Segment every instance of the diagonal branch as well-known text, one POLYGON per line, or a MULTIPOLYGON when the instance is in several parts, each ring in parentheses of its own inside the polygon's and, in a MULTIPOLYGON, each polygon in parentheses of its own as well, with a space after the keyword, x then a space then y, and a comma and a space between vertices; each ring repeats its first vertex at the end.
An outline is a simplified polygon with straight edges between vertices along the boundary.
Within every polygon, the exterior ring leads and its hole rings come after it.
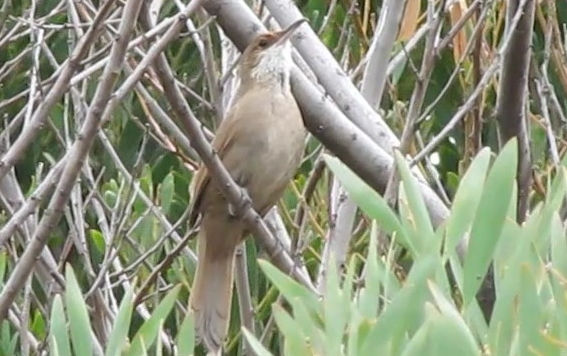
MULTIPOLYGON (((368 62, 364 71, 361 88, 361 94, 372 107, 379 107, 387 75, 386 69, 402 17, 405 1, 397 0, 383 1, 379 20, 377 24, 377 29, 367 54, 368 62)), ((331 196, 337 199, 331 199, 331 208, 336 210, 335 222, 329 230, 329 236, 323 252, 323 260, 319 274, 318 281, 322 287, 326 286, 324 276, 332 260, 336 262, 338 268, 344 264, 350 242, 357 209, 357 205, 348 195, 344 188, 337 183, 335 177, 331 196)))
POLYGON ((9 150, 0 160, 0 180, 5 176, 18 160, 22 158, 28 147, 32 144, 42 128, 51 109, 61 98, 64 93, 67 89, 72 76, 79 66, 80 62, 94 41, 106 18, 112 7, 114 0, 107 0, 101 8, 88 31, 81 40, 68 60, 63 66, 54 84, 51 88, 48 94, 31 117, 28 124, 24 130, 12 145, 9 150))
POLYGON ((69 152, 69 156, 54 194, 37 228, 33 237, 10 276, 0 296, 0 320, 5 318, 11 304, 29 276, 37 257, 41 252, 46 243, 50 233, 61 218, 65 205, 68 200, 73 186, 79 173, 85 158, 89 151, 100 125, 104 108, 108 103, 114 85, 121 70, 122 63, 125 56, 128 40, 133 29, 142 3, 136 0, 129 0, 124 7, 118 36, 112 47, 108 64, 105 68, 83 125, 77 138, 69 152))
MULTIPOLYGON (((383 191, 387 183, 393 160, 389 153, 393 147, 399 145, 399 141, 386 132, 391 130, 381 129, 382 134, 378 135, 379 145, 369 134, 375 130, 380 116, 374 112, 356 89, 342 91, 342 97, 338 96, 334 100, 341 99, 343 111, 348 113, 350 118, 358 118, 361 122, 354 123, 296 67, 292 71, 292 89, 300 107, 306 128, 376 191, 383 191)), ((264 30, 261 22, 243 2, 232 0, 209 0, 203 5, 209 13, 217 16, 217 21, 236 46, 242 49, 250 42, 255 35, 264 30)), ((421 179, 421 190, 434 224, 439 225, 448 215, 448 209, 432 189, 421 179)), ((338 65, 331 55, 334 65, 327 63, 308 63, 313 67, 320 66, 330 75, 334 75, 329 86, 340 86, 342 69, 337 72, 330 70, 338 65)), ((320 43, 310 48, 311 53, 310 57, 318 57, 325 56, 318 50, 324 44, 320 43)), ((305 31, 299 28, 297 38, 305 31)), ((288 19, 286 23, 294 20, 288 19)))
MULTIPOLYGON (((244 199, 241 189, 234 181, 212 148, 202 132, 200 123, 187 104, 174 79, 173 73, 163 53, 154 61, 154 69, 162 85, 167 98, 175 114, 189 136, 191 145, 199 154, 210 173, 213 181, 222 193, 233 206, 240 208, 239 214, 247 224, 264 249, 269 253, 272 260, 280 269, 291 274, 295 278, 310 289, 315 290, 308 276, 304 275, 279 241, 273 237, 262 219, 249 204, 243 204, 244 199)), ((144 23, 147 28, 152 27, 146 8, 144 13, 144 23)))

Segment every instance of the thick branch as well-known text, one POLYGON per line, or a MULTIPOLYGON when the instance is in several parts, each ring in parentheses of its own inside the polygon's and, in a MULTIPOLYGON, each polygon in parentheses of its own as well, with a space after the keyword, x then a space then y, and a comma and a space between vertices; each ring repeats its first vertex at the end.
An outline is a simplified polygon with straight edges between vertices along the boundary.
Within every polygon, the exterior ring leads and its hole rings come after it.
MULTIPOLYGON (((343 109, 350 114, 356 112, 360 113, 361 123, 363 130, 352 122, 312 83, 305 76, 299 69, 295 68, 292 72, 292 89, 300 107, 307 129, 373 188, 379 191, 383 191, 387 183, 393 160, 387 151, 391 151, 393 146, 398 145, 399 141, 382 130, 380 145, 388 147, 381 148, 368 134, 376 129, 377 123, 368 117, 379 118, 356 89, 343 91, 343 109), (358 111, 358 107, 365 107, 367 110, 358 111)), ((227 35, 242 50, 256 34, 264 30, 258 19, 243 2, 231 0, 208 0, 204 6, 208 12, 217 16, 217 21, 227 35)), ((448 209, 428 185, 422 182, 422 192, 434 224, 438 225, 448 216, 448 209)), ((311 67, 316 67, 333 75, 333 80, 347 81, 352 84, 339 67, 339 73, 329 69, 339 65, 332 59, 334 66, 326 66, 328 62, 322 64, 310 63, 311 67)), ((319 47, 324 45, 320 43, 310 49, 311 53, 310 57, 320 57, 319 47)), ((341 86, 335 82, 331 86, 341 86)))
POLYGON ((523 11, 518 24, 510 35, 511 37, 509 46, 503 55, 501 80, 498 93, 497 110, 496 116, 499 124, 501 138, 503 143, 516 136, 519 144, 519 160, 517 180, 519 197, 518 201, 517 218, 519 222, 524 220, 528 207, 528 198, 531 181, 531 163, 529 141, 529 136, 527 132, 525 115, 526 109, 526 96, 531 52, 530 48, 534 18, 535 0, 508 0, 507 21, 509 28, 517 11, 523 11))
MULTIPOLYGON (((254 210, 250 204, 243 204, 244 199, 240 188, 234 181, 218 157, 211 148, 201 129, 201 125, 185 101, 175 81, 171 69, 165 57, 162 53, 154 62, 154 68, 175 114, 184 127, 185 131, 189 137, 192 146, 198 153, 211 175, 213 181, 227 199, 236 207, 240 207, 240 215, 250 228, 255 237, 259 239, 262 246, 267 250, 275 265, 284 271, 289 273, 308 288, 314 289, 309 278, 302 273, 280 243, 274 238, 259 215, 254 210)), ((144 16, 145 27, 151 26, 148 17, 144 16)))
MULTIPOLYGON (((367 55, 368 60, 363 77, 361 91, 362 95, 372 107, 379 107, 387 75, 386 69, 398 31, 406 1, 396 0, 383 1, 376 34, 375 32, 372 43, 367 55)), ((330 228, 323 254, 323 259, 318 279, 324 289, 325 283, 324 274, 329 268, 329 264, 333 259, 339 268, 345 261, 352 234, 353 226, 357 209, 356 203, 350 199, 342 186, 333 184, 332 195, 336 198, 331 200, 331 209, 336 209, 336 219, 330 228)))

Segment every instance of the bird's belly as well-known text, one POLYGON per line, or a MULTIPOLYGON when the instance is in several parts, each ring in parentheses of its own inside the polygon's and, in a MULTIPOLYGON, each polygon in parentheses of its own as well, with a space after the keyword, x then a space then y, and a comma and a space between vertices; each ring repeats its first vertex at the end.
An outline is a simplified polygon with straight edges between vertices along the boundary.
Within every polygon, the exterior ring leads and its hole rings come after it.
POLYGON ((242 166, 243 172, 241 172, 246 178, 243 183, 251 199, 256 210, 262 211, 269 207, 277 202, 290 179, 292 178, 301 157, 303 142, 297 135, 286 133, 276 132, 272 133, 273 130, 267 130, 266 135, 259 139, 250 146, 256 147, 250 153, 247 160, 242 166), (276 137, 276 135, 286 135, 284 136, 276 137))

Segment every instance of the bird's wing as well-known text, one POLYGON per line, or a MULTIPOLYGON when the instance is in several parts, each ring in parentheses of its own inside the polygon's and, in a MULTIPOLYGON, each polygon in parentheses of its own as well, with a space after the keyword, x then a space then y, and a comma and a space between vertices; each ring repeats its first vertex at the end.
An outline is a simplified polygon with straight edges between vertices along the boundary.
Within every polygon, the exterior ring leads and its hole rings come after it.
MULTIPOLYGON (((210 182, 210 176, 205 165, 201 163, 200 167, 194 176, 191 183, 190 190, 192 203, 190 208, 189 225, 192 226, 196 223, 201 210, 200 208, 204 194, 210 182)), ((237 121, 235 117, 236 107, 232 107, 234 108, 228 112, 227 117, 223 120, 216 133, 215 137, 212 142, 212 147, 222 161, 225 155, 225 154, 232 144, 237 121)))
MULTIPOLYGON (((258 132, 258 121, 265 122, 265 118, 269 116, 270 105, 257 105, 262 100, 266 100, 264 91, 249 90, 237 100, 234 104, 228 111, 225 118, 221 123, 212 142, 212 147, 222 161, 237 183, 244 186, 248 178, 244 174, 246 174, 238 169, 241 164, 242 156, 240 151, 232 148, 246 146, 243 142, 248 140, 258 132)), ((192 201, 189 220, 190 226, 194 225, 201 211, 201 207, 204 196, 208 189, 210 180, 210 176, 206 167, 202 164, 192 180, 191 189, 192 201)))

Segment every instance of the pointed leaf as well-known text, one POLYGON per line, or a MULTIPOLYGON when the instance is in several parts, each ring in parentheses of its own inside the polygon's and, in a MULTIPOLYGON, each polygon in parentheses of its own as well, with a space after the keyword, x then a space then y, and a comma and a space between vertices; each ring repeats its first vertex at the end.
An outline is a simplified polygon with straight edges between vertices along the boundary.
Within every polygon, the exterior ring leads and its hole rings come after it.
POLYGON ((511 140, 503 149, 495 161, 486 181, 484 189, 481 194, 481 198, 472 228, 468 251, 464 263, 464 288, 463 296, 465 305, 469 303, 475 295, 487 271, 495 249, 501 234, 514 190, 517 162, 517 145, 515 140, 511 140))
MULTIPOLYGON (((325 296, 322 301, 324 309, 324 321, 327 343, 325 354, 332 355, 340 355, 342 346, 342 340, 349 317, 350 305, 351 303, 350 298, 346 298, 344 293, 340 287, 338 273, 334 261, 331 261, 326 276, 327 280, 325 290, 325 296)), ((345 283, 348 286, 344 288, 351 288, 345 283)))
POLYGON ((378 264, 377 247, 377 236, 378 232, 375 224, 374 223, 370 236, 370 243, 368 249, 368 254, 365 266, 365 284, 360 293, 359 306, 359 311, 363 317, 370 319, 374 319, 377 314, 379 299, 381 284, 380 272, 378 264))
POLYGON ((194 317, 192 312, 188 312, 181 326, 177 335, 178 352, 180 356, 188 356, 193 355, 194 351, 195 338, 194 323, 194 317))
POLYGON ((308 305, 313 311, 317 311, 320 307, 316 296, 303 286, 285 274, 265 260, 259 259, 258 262, 259 266, 266 275, 288 301, 298 298, 308 305))
POLYGON ((128 350, 128 354, 133 356, 142 354, 144 349, 148 349, 153 343, 158 335, 160 325, 167 317, 174 305, 178 293, 182 285, 177 285, 165 296, 155 309, 148 320, 147 319, 134 336, 131 348, 128 350))
POLYGON ((91 328, 87 308, 85 303, 79 286, 71 266, 67 264, 66 271, 66 281, 65 302, 69 321, 69 325, 74 354, 79 355, 93 355, 91 328))
POLYGON ((429 292, 426 286, 426 280, 433 276, 438 265, 439 259, 437 256, 423 255, 413 266, 403 288, 394 297, 391 302, 380 315, 376 323, 369 332, 364 343, 361 354, 365 355, 378 354, 376 350, 376 345, 391 345, 393 352, 399 351, 404 336, 408 330, 408 325, 420 319, 423 309, 423 304, 429 292))
POLYGON ((60 294, 56 295, 53 302, 50 320, 50 354, 56 354, 63 356, 72 356, 71 351, 70 344, 64 310, 60 294))
POLYGON ((421 240, 420 245, 428 249, 433 250, 440 244, 440 241, 435 241, 434 231, 418 182, 410 170, 406 160, 404 158, 397 150, 395 156, 398 169, 402 180, 403 190, 405 193, 412 217, 414 230, 421 236, 421 240))
POLYGON ((307 355, 311 354, 308 350, 305 336, 301 331, 301 329, 298 324, 282 307, 277 304, 273 304, 273 314, 279 329, 280 329, 284 337, 285 346, 284 350, 286 355, 307 355))
POLYGON ((351 197, 362 210, 370 217, 377 220, 383 230, 390 234, 396 233, 401 243, 408 243, 404 230, 398 218, 388 205, 384 199, 338 159, 332 156, 324 155, 325 162, 331 170, 343 185, 351 197))
POLYGON ((490 150, 484 147, 477 155, 461 180, 453 202, 450 217, 448 218, 446 232, 446 244, 445 249, 448 253, 452 253, 455 249, 459 241, 470 228, 480 200, 480 193, 483 189, 490 158, 490 150))
POLYGON ((257 356, 272 356, 272 354, 257 340, 255 336, 250 333, 246 328, 242 328, 242 330, 245 336, 251 347, 257 356))
POLYGON ((122 300, 113 326, 107 346, 105 356, 120 356, 128 340, 128 333, 132 315, 134 298, 133 297, 133 292, 135 283, 133 283, 127 291, 122 300))

